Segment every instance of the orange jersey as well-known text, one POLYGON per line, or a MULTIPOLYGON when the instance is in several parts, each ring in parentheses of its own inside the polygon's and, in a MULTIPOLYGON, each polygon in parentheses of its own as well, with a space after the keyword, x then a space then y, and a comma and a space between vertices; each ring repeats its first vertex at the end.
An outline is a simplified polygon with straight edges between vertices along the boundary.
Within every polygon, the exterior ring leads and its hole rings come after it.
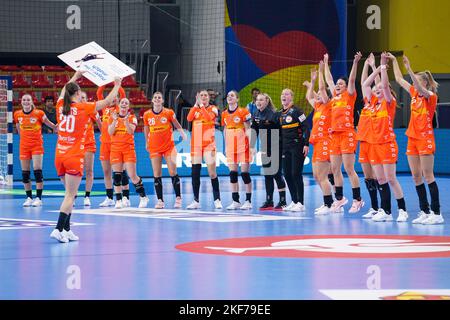
POLYGON ((114 107, 108 107, 104 109, 101 118, 102 123, 100 141, 102 143, 109 143, 111 142, 111 138, 108 132, 109 121, 113 112, 118 112, 117 106, 112 106, 114 107))
POLYGON ((395 140, 395 136, 393 128, 397 102, 394 98, 389 104, 385 99, 380 102, 373 94, 370 103, 365 98, 365 107, 362 109, 358 126, 357 140, 364 141, 374 144, 381 144, 393 141, 395 140))
POLYGON ((174 144, 172 134, 173 130, 172 125, 173 120, 176 119, 174 111, 172 109, 164 108, 158 113, 156 113, 151 109, 145 112, 143 118, 144 126, 148 126, 149 132, 147 139, 147 141, 149 152, 153 153, 163 152, 173 148, 174 144))
POLYGON ((14 122, 19 124, 20 144, 25 145, 43 145, 42 129, 42 125, 46 117, 44 111, 33 108, 28 114, 21 110, 17 110, 14 114, 14 122))
POLYGON ((86 142, 87 129, 91 120, 91 117, 94 117, 96 112, 96 103, 72 103, 69 115, 65 115, 62 113, 63 109, 63 101, 61 98, 57 103, 56 108, 58 124, 58 139, 56 147, 56 157, 72 157, 79 156, 84 157, 85 150, 84 146, 86 142))
MULTIPOLYGON (((134 134, 128 133, 125 124, 125 119, 119 116, 115 127, 115 131, 113 135, 111 135, 111 152, 116 151, 121 151, 126 148, 133 147, 134 149, 134 134)), ((137 118, 133 115, 128 114, 128 122, 137 126, 137 118)), ((109 124, 113 124, 113 119, 114 118, 110 117, 109 124)))
POLYGON ((347 90, 341 94, 337 95, 334 93, 332 98, 330 102, 332 111, 331 116, 331 127, 332 131, 350 131, 354 129, 354 107, 357 96, 356 92, 352 95, 349 94, 347 90))
POLYGON ((86 144, 90 144, 94 143, 95 145, 95 137, 94 128, 94 124, 99 117, 100 117, 98 113, 99 112, 95 112, 95 115, 90 117, 90 122, 89 120, 88 125, 86 139, 86 144))
POLYGON ((244 123, 251 120, 251 113, 245 108, 241 108, 239 107, 233 111, 226 109, 222 114, 222 119, 221 123, 226 129, 225 133, 225 137, 227 153, 239 153, 244 152, 248 150, 249 144, 248 138, 246 135, 244 123))
POLYGON ((408 128, 405 134, 409 137, 417 139, 428 139, 434 137, 433 128, 432 122, 434 114, 436 110, 437 102, 438 98, 436 94, 432 93, 428 99, 423 96, 420 96, 417 90, 412 86, 410 87, 411 101, 411 116, 408 128))
POLYGON ((204 107, 200 108, 196 106, 192 107, 187 117, 188 121, 192 122, 191 148, 196 147, 205 147, 215 143, 215 120, 218 116, 218 110, 216 106, 210 105, 208 107, 204 107))
POLYGON ((331 106, 330 102, 324 104, 317 101, 314 107, 313 124, 311 134, 309 140, 309 142, 313 144, 316 142, 326 139, 330 139, 331 127, 331 106))

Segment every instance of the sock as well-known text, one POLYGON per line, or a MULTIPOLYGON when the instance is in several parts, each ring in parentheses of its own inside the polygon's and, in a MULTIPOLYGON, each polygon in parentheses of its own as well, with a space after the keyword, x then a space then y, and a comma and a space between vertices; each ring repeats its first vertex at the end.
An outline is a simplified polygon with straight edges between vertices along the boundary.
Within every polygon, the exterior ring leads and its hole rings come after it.
POLYGON ((369 193, 371 201, 371 208, 375 210, 378 210, 378 199, 377 195, 378 183, 376 179, 365 179, 365 183, 369 193))
POLYGON ((251 199, 252 193, 246 193, 246 201, 252 202, 251 201, 251 199))
POLYGON ((92 192, 88 191, 85 191, 85 197, 90 197, 90 193, 92 192))
POLYGON ((61 211, 59 217, 56 227, 56 229, 58 229, 61 233, 66 224, 66 220, 68 219, 68 215, 62 212, 61 211))
POLYGON ((71 215, 70 213, 67 217, 66 222, 65 220, 64 230, 66 231, 70 231, 70 223, 71 215))
POLYGON ((358 201, 361 201, 360 191, 360 187, 355 187, 357 188, 352 188, 353 198, 354 199, 358 201))
POLYGON ((266 197, 268 201, 272 201, 273 197, 274 187, 274 181, 273 176, 267 175, 269 176, 264 176, 265 181, 266 197))
POLYGON ((436 215, 440 215, 440 211, 439 192, 438 187, 436 181, 435 181, 428 185, 431 196, 431 209, 436 215))
POLYGON ((128 200, 129 198, 130 193, 129 189, 125 190, 122 190, 122 196, 127 198, 128 200))
POLYGON ((163 192, 162 181, 161 177, 155 177, 154 180, 154 185, 157 197, 157 199, 161 199, 163 202, 163 192))
POLYGON ((335 187, 336 191, 335 196, 336 200, 342 200, 343 198, 343 186, 337 186, 335 187))
POLYGON ((176 197, 181 197, 181 188, 180 179, 178 175, 176 175, 171 177, 172 183, 175 193, 176 197))
POLYGON ((141 196, 139 197, 145 197, 146 195, 144 186, 141 178, 138 179, 140 179, 138 183, 134 185, 135 187, 136 192, 141 196))
POLYGON ((390 188, 388 183, 386 183, 382 185, 379 185, 379 189, 381 197, 381 207, 386 213, 390 215, 391 213, 391 195, 390 188))
POLYGON ((419 199, 420 207, 421 211, 425 212, 427 214, 431 213, 430 212, 429 204, 427 199, 426 188, 425 190, 425 186, 423 183, 420 185, 416 186, 416 191, 418 195, 419 199))
POLYGON ((38 197, 41 201, 42 197, 43 189, 38 189, 37 188, 36 193, 37 199, 38 197))
POLYGON ((239 202, 239 194, 238 192, 234 192, 233 191, 232 196, 233 201, 238 202, 239 202))
POLYGON ((280 202, 284 202, 285 204, 286 200, 286 191, 279 191, 280 201, 280 202))
POLYGON ((400 198, 402 199, 397 199, 398 208, 399 210, 401 209, 405 211, 406 211, 406 206, 404 198, 400 198))
POLYGON ((113 195, 114 193, 113 189, 106 189, 106 194, 109 199, 113 199, 113 195))
POLYGON ((27 190, 26 193, 27 198, 32 198, 32 190, 27 190))
POLYGON ((116 194, 116 199, 117 201, 122 200, 122 193, 116 193, 115 196, 116 194))
POLYGON ((273 202, 273 195, 267 194, 266 197, 266 201, 269 202, 273 202))
POLYGON ((212 179, 211 180, 211 184, 212 184, 214 200, 220 200, 220 195, 219 180, 217 176, 216 178, 212 179))
POLYGON ((197 202, 199 202, 199 196, 200 184, 201 164, 193 164, 192 167, 192 171, 191 175, 192 179, 192 184, 194 196, 194 200, 197 202))
POLYGON ((331 208, 333 201, 332 195, 326 195, 322 198, 324 198, 324 204, 329 208, 331 208))

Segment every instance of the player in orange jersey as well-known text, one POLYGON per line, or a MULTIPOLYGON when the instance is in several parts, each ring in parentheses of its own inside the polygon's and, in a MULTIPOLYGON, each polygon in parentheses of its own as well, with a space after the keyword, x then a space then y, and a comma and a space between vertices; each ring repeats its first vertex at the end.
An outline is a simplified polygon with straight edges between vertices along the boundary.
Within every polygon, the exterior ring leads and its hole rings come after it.
POLYGON ((64 87, 61 93, 56 107, 58 123, 58 141, 56 146, 55 165, 58 176, 61 177, 65 187, 65 196, 60 208, 60 214, 56 227, 53 231, 50 236, 60 242, 77 241, 78 237, 74 234, 70 228, 70 220, 75 196, 82 178, 83 172, 86 136, 87 128, 91 117, 95 115, 95 112, 104 108, 112 102, 112 98, 116 95, 121 83, 121 78, 116 78, 114 87, 106 99, 92 103, 81 103, 81 91, 79 86, 76 82, 82 75, 81 71, 77 71, 68 83, 64 87))
POLYGON ((338 210, 349 201, 343 196, 343 177, 341 169, 343 163, 352 186, 353 200, 349 213, 356 213, 365 205, 360 195, 360 184, 358 176, 354 168, 357 143, 354 125, 354 105, 357 97, 355 85, 358 64, 362 56, 359 51, 354 57, 352 69, 348 80, 341 77, 335 84, 328 65, 328 54, 324 54, 325 78, 333 97, 330 102, 332 107, 331 136, 331 147, 330 154, 331 166, 335 182, 336 194, 336 201, 332 204, 333 211, 340 211, 338 210))
POLYGON ((365 148, 361 147, 360 154, 360 158, 367 159, 376 177, 381 198, 381 207, 375 215, 373 215, 372 220, 378 222, 393 221, 391 213, 391 197, 390 186, 393 189, 394 195, 397 200, 399 211, 397 222, 406 222, 408 218, 403 192, 396 176, 396 163, 398 159, 398 148, 393 128, 397 102, 394 94, 389 85, 389 81, 387 73, 387 65, 388 61, 386 53, 381 54, 381 64, 365 81, 362 85, 362 89, 366 105, 362 111, 361 116, 363 122, 358 129, 358 135, 364 143, 365 148), (381 72, 381 82, 371 87, 375 79, 381 72))
POLYGON ((123 208, 122 195, 122 177, 124 168, 129 175, 136 189, 136 191, 140 196, 139 208, 147 208, 148 200, 142 180, 136 173, 136 156, 134 140, 134 133, 138 122, 136 117, 129 112, 129 101, 126 97, 120 100, 118 112, 113 112, 109 122, 108 132, 111 137, 111 146, 110 161, 112 166, 114 186, 116 197, 116 203, 115 208, 119 209, 123 208))
POLYGON ((196 103, 191 109, 186 119, 192 123, 191 145, 192 177, 192 184, 194 195, 193 202, 186 209, 200 209, 199 197, 200 181, 201 165, 204 158, 213 189, 214 205, 217 210, 222 208, 220 197, 219 180, 216 171, 216 154, 215 131, 215 121, 218 116, 218 110, 216 106, 209 104, 209 93, 205 90, 201 90, 196 97, 196 103))
POLYGON ((412 85, 403 78, 400 68, 396 59, 392 54, 388 54, 389 59, 393 60, 395 78, 398 84, 411 94, 411 116, 408 128, 406 132, 408 139, 407 152, 406 152, 419 199, 421 210, 417 219, 413 220, 413 223, 432 224, 442 224, 444 220, 440 212, 439 190, 434 175, 434 162, 435 144, 432 120, 436 109, 438 98, 437 94, 438 84, 429 71, 414 73, 406 56, 403 57, 403 62, 412 80, 412 85), (426 190, 423 179, 427 182, 431 196, 431 210, 427 199, 426 190))
POLYGON ((22 171, 22 180, 26 194, 26 200, 23 204, 24 207, 35 207, 42 206, 43 179, 42 166, 44 150, 43 146, 42 127, 43 122, 55 132, 57 125, 48 120, 48 119, 43 111, 35 108, 32 101, 32 97, 28 94, 24 94, 21 99, 22 109, 15 112, 13 116, 20 139, 20 159, 22 171), (31 159, 33 162, 33 168, 36 185, 36 198, 32 200, 32 184, 30 178, 31 159))
POLYGON ((172 125, 178 130, 183 140, 187 139, 186 135, 178 121, 173 110, 163 106, 164 100, 161 92, 154 92, 152 100, 152 108, 144 113, 143 119, 144 125, 144 132, 146 139, 146 148, 150 155, 153 170, 155 191, 156 191, 157 199, 156 209, 164 209, 162 178, 162 158, 165 158, 176 196, 174 208, 181 208, 182 205, 180 179, 177 173, 176 160, 177 154, 172 135, 173 132, 172 125))
MULTIPOLYGON (((112 178, 112 172, 110 160, 111 145, 110 136, 108 132, 109 120, 113 112, 117 112, 120 99, 126 98, 126 94, 124 89, 120 86, 119 91, 119 95, 115 97, 111 105, 104 109, 102 111, 101 119, 102 123, 100 139, 100 153, 99 157, 101 162, 106 193, 106 199, 98 206, 105 207, 114 206, 115 204, 113 199, 114 193, 112 178)), ((130 207, 129 192, 129 179, 126 171, 124 170, 122 174, 122 203, 123 207, 130 207)), ((99 86, 96 93, 98 100, 102 100, 104 97, 103 93, 106 86, 99 86)))
POLYGON ((304 83, 308 90, 306 96, 307 100, 314 109, 313 124, 309 142, 314 145, 312 161, 313 173, 314 177, 321 188, 323 194, 324 204, 315 210, 315 215, 326 215, 331 213, 331 208, 333 201, 331 186, 328 176, 331 170, 330 161, 331 133, 331 109, 330 100, 327 94, 323 75, 324 69, 324 63, 320 60, 319 69, 319 74, 314 69, 311 73, 311 82, 304 83), (318 93, 314 92, 315 83, 318 76, 319 75, 319 88, 318 93))
MULTIPOLYGON (((94 129, 94 124, 95 122, 100 129, 102 125, 98 111, 97 113, 96 111, 95 116, 91 117, 91 121, 89 121, 87 131, 85 147, 85 156, 84 160, 85 178, 85 189, 84 206, 91 206, 90 198, 90 194, 92 189, 94 176, 94 160, 96 149, 96 145, 94 129)), ((81 102, 85 103, 89 101, 87 101, 87 96, 86 92, 82 92, 81 97, 81 102)))
POLYGON ((251 159, 249 144, 251 121, 251 113, 245 108, 238 107, 239 97, 238 93, 232 89, 227 95, 228 108, 223 111, 221 124, 224 128, 224 134, 225 138, 227 162, 230 172, 230 179, 233 202, 227 208, 227 210, 234 210, 239 209, 244 210, 248 210, 252 209, 251 199, 252 193, 252 183, 249 171, 251 159), (238 168, 240 164, 241 168, 241 176, 245 185, 246 193, 246 201, 241 205, 239 201, 238 168))

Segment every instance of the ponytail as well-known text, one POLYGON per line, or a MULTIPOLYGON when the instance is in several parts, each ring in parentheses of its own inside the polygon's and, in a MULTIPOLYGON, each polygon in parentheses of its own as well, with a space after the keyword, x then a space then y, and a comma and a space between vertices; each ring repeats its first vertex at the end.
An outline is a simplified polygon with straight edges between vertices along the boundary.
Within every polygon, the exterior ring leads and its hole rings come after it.
POLYGON ((69 115, 70 113, 72 98, 80 88, 77 83, 72 82, 68 82, 65 87, 65 91, 63 99, 64 99, 63 110, 63 115, 69 115))

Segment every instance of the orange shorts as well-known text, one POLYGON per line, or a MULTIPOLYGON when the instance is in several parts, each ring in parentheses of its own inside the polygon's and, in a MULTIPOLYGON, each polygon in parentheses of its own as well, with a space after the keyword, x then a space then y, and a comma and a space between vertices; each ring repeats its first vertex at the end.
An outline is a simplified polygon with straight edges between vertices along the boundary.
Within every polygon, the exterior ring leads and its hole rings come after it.
POLYGON ((314 143, 313 148, 313 152, 312 163, 321 162, 330 162, 330 154, 331 140, 323 139, 325 140, 320 140, 314 143))
POLYGON ((398 146, 396 141, 394 141, 382 144, 372 144, 362 141, 361 140, 360 146, 359 163, 370 163, 371 165, 390 164, 395 164, 398 159, 398 146))
POLYGON ((111 143, 101 143, 100 150, 100 158, 99 156, 100 161, 110 161, 111 147, 111 143))
POLYGON ((84 146, 85 152, 89 152, 94 153, 96 152, 96 144, 94 140, 92 143, 85 144, 84 146))
POLYGON ((134 147, 133 149, 118 151, 111 151, 110 156, 110 160, 111 164, 122 163, 136 163, 136 153, 134 147))
POLYGON ((357 144, 356 133, 353 129, 352 131, 336 132, 332 132, 331 137, 331 142, 330 155, 353 154, 356 152, 357 144))
POLYGON ((215 155, 216 147, 215 143, 210 143, 212 144, 201 146, 192 146, 191 144, 191 157, 203 157, 205 152, 213 152, 215 155))
POLYGON ((249 150, 245 150, 247 151, 236 153, 226 153, 227 159, 227 163, 230 164, 249 163, 251 162, 250 152, 249 150))
POLYGON ((67 174, 78 176, 82 176, 84 171, 84 158, 78 157, 71 157, 65 158, 55 157, 55 167, 57 171, 57 175, 59 176, 63 176, 67 174))
POLYGON ((172 158, 176 158, 177 155, 177 151, 175 147, 174 146, 164 151, 154 151, 150 150, 149 153, 151 159, 161 157, 167 158, 171 157, 172 158))
POLYGON ((429 139, 425 139, 421 140, 409 137, 408 138, 407 150, 406 155, 428 155, 435 154, 436 147, 434 137, 429 139))
POLYGON ((25 145, 20 145, 20 160, 31 160, 33 155, 42 155, 44 154, 44 150, 43 145, 39 145, 41 144, 37 145, 29 145, 23 146, 25 145))

